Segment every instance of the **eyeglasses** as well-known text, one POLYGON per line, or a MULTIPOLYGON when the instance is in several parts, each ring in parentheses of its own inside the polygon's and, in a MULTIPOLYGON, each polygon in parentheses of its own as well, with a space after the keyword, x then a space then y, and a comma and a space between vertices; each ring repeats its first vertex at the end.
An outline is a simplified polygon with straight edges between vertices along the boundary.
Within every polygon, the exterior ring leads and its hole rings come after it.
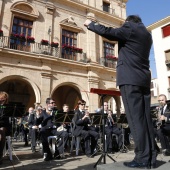
POLYGON ((55 102, 51 102, 50 104, 55 104, 55 102))

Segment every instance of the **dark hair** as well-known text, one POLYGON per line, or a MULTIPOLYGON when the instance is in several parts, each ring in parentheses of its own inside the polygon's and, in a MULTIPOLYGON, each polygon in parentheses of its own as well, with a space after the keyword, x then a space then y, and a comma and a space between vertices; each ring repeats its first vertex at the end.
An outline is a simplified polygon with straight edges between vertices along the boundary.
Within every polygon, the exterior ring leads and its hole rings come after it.
POLYGON ((46 104, 50 104, 50 100, 54 100, 51 98, 47 98, 46 100, 46 104))
POLYGON ((136 23, 142 22, 142 19, 137 15, 129 15, 126 19, 125 21, 130 21, 136 23))
POLYGON ((78 105, 82 104, 86 104, 86 101, 85 101, 81 99, 81 100, 78 101, 78 105))

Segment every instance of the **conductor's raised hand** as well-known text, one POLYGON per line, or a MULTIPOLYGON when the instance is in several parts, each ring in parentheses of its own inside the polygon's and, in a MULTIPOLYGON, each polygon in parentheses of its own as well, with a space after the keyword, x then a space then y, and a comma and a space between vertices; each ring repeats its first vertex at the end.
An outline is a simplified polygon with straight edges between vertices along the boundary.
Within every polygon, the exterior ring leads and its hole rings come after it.
POLYGON ((88 19, 87 19, 84 24, 84 26, 86 26, 87 27, 92 21, 88 19))

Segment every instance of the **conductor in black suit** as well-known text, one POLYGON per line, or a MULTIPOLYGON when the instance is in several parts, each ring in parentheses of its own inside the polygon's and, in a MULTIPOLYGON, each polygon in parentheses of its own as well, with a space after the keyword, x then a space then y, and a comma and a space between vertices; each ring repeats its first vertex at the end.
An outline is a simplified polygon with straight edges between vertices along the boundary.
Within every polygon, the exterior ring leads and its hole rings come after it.
POLYGON ((151 99, 150 90, 151 74, 149 68, 149 56, 150 50, 152 43, 152 39, 151 35, 147 30, 142 21, 140 17, 135 15, 132 15, 127 17, 127 18, 122 26, 118 28, 106 27, 103 25, 93 22, 90 20, 86 20, 84 24, 88 29, 110 40, 118 41, 118 51, 119 55, 117 65, 117 86, 119 86, 127 117, 131 132, 133 136, 135 144, 135 155, 134 159, 130 162, 125 162, 124 165, 128 167, 139 168, 145 168, 156 167, 156 158, 157 152, 155 148, 154 130, 152 124, 152 120, 150 114, 150 97, 151 99))
POLYGON ((99 134, 96 132, 94 127, 89 125, 91 124, 91 122, 90 120, 88 111, 85 110, 85 108, 86 102, 83 100, 79 100, 78 103, 78 107, 79 107, 76 111, 75 109, 75 114, 73 119, 75 123, 75 127, 74 134, 76 136, 82 136, 85 142, 85 153, 87 157, 91 157, 92 154, 94 154, 94 151, 96 147, 98 138, 99 138, 99 134), (90 136, 91 138, 91 147, 90 144, 90 136))

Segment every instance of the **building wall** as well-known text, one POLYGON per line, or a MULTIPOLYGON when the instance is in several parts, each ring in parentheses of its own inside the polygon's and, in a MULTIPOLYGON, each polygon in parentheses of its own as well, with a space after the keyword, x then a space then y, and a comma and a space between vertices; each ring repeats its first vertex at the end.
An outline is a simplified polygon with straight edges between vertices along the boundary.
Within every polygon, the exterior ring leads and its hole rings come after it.
MULTIPOLYGON (((78 40, 77 46, 83 49, 83 55, 91 62, 81 63, 76 61, 64 59, 60 56, 56 57, 51 55, 45 55, 40 53, 26 52, 19 50, 14 50, 9 48, 9 43, 6 43, 1 37, 0 46, 0 85, 17 80, 29 85, 29 89, 32 88, 32 92, 29 90, 32 95, 27 103, 27 107, 33 106, 34 103, 40 103, 44 106, 46 97, 53 96, 56 100, 60 100, 65 103, 62 98, 62 95, 66 95, 64 91, 60 91, 56 93, 57 89, 63 86, 69 87, 80 93, 81 98, 86 101, 90 111, 92 112, 99 107, 99 96, 96 94, 89 93, 91 88, 96 88, 118 90, 116 86, 116 73, 115 68, 111 68, 101 65, 100 58, 103 57, 103 38, 87 30, 83 25, 87 17, 99 21, 103 24, 110 26, 119 27, 123 22, 126 17, 126 12, 125 3, 120 4, 120 1, 112 0, 108 1, 115 7, 117 14, 115 15, 106 13, 101 10, 102 1, 86 1, 52 0, 47 2, 38 0, 29 0, 25 1, 15 0, 11 1, 5 0, 0 2, 0 27, 3 31, 4 36, 10 36, 14 16, 33 20, 33 26, 32 35, 38 43, 43 39, 56 42, 61 43, 61 32, 62 28, 70 30, 76 30, 78 33, 77 42, 78 40), (55 93, 58 94, 61 96, 55 96, 55 93), (20 5, 19 9, 17 5, 20 5)), ((117 106, 112 106, 118 113, 121 105, 119 96, 114 96, 115 102, 117 106)), ((118 57, 118 47, 115 41, 115 53, 118 57)), ((17 94, 22 93, 15 87, 15 93, 17 94)), ((22 97, 15 101, 22 102, 22 97)), ((1 90, 5 89, 4 85, 0 89, 1 90)), ((77 103, 73 103, 74 107, 77 103)), ((13 91, 11 89, 11 96, 13 91)))
POLYGON ((170 76, 170 71, 167 70, 167 67, 165 63, 166 59, 165 55, 165 51, 170 50, 170 45, 169 47, 170 42, 170 38, 169 36, 164 38, 163 39, 162 32, 161 28, 164 26, 169 24, 170 22, 159 26, 156 28, 152 30, 153 43, 154 47, 155 58, 158 81, 159 89, 159 94, 164 94, 169 98, 170 96, 168 90, 167 90, 169 87, 168 77, 170 76))

